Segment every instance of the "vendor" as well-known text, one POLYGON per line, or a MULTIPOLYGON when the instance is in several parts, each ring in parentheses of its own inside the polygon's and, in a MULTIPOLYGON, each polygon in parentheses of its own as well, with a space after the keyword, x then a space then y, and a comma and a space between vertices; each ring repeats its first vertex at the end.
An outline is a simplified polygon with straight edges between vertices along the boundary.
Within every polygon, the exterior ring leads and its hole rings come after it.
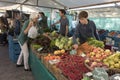
POLYGON ((77 18, 79 18, 79 22, 77 26, 76 27, 76 28, 75 32, 73 36, 74 45, 73 46, 75 50, 76 48, 77 50, 78 46, 76 39, 79 38, 81 44, 82 44, 87 41, 87 39, 92 37, 97 39, 98 41, 99 39, 99 37, 96 30, 96 26, 94 22, 88 19, 88 13, 85 11, 83 11, 79 13, 79 17, 77 18))
POLYGON ((30 20, 26 21, 23 26, 19 36, 18 35, 18 40, 21 48, 21 52, 18 59, 17 64, 16 66, 19 67, 23 66, 22 65, 22 58, 23 56, 24 64, 24 70, 26 71, 30 71, 30 68, 28 63, 29 57, 28 44, 27 40, 28 42, 28 36, 27 35, 29 30, 32 26, 36 26, 38 21, 38 17, 39 18, 37 13, 32 13, 30 16, 30 20))
POLYGON ((43 29, 48 28, 47 18, 43 12, 39 12, 39 20, 38 18, 39 22, 39 26, 43 29))
POLYGON ((61 17, 62 18, 51 26, 53 26, 59 23, 60 23, 60 29, 59 33, 64 36, 67 36, 68 34, 69 25, 69 21, 66 16, 66 11, 62 9, 61 10, 60 8, 59 13, 61 17))

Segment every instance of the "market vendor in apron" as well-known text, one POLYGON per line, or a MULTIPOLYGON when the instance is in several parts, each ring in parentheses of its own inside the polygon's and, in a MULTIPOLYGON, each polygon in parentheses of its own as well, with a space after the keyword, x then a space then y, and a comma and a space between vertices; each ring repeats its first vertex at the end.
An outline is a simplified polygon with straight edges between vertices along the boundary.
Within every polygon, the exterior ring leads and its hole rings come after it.
POLYGON ((88 39, 92 37, 93 38, 97 38, 95 39, 99 40, 99 38, 98 34, 96 30, 96 26, 94 22, 88 19, 88 13, 86 11, 82 11, 81 13, 80 11, 78 18, 79 18, 79 22, 77 26, 76 27, 75 33, 74 33, 73 37, 74 45, 73 46, 75 50, 76 48, 77 50, 78 46, 76 39, 79 38, 81 44, 85 43, 88 39))
POLYGON ((66 11, 62 9, 60 9, 59 12, 61 19, 52 25, 53 26, 56 24, 60 23, 60 29, 59 33, 63 36, 67 36, 68 35, 69 27, 69 21, 66 16, 66 11))

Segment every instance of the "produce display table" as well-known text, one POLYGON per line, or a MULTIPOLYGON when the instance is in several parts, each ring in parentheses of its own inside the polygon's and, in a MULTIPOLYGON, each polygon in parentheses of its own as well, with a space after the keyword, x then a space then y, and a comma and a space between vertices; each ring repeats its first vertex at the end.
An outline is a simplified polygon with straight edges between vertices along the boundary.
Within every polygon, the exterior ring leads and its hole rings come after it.
POLYGON ((30 56, 30 61, 29 59, 30 62, 29 63, 32 70, 33 75, 35 79, 36 80, 56 80, 56 79, 46 68, 42 63, 41 60, 38 59, 32 51, 33 50, 29 49, 30 51, 29 50, 30 56))

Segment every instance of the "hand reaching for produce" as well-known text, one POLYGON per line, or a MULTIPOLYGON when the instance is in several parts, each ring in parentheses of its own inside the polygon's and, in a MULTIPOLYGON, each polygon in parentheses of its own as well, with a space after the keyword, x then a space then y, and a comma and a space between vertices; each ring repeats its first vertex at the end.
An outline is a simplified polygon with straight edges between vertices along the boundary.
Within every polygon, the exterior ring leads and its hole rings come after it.
POLYGON ((78 44, 74 44, 73 47, 76 51, 78 48, 78 44))

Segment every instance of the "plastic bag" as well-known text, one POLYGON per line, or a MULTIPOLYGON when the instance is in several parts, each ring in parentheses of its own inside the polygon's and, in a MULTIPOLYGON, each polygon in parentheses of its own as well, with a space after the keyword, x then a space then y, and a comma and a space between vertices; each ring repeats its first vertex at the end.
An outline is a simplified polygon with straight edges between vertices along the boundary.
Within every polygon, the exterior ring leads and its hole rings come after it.
POLYGON ((32 26, 29 30, 28 33, 28 37, 34 39, 38 36, 38 30, 36 26, 32 26))

